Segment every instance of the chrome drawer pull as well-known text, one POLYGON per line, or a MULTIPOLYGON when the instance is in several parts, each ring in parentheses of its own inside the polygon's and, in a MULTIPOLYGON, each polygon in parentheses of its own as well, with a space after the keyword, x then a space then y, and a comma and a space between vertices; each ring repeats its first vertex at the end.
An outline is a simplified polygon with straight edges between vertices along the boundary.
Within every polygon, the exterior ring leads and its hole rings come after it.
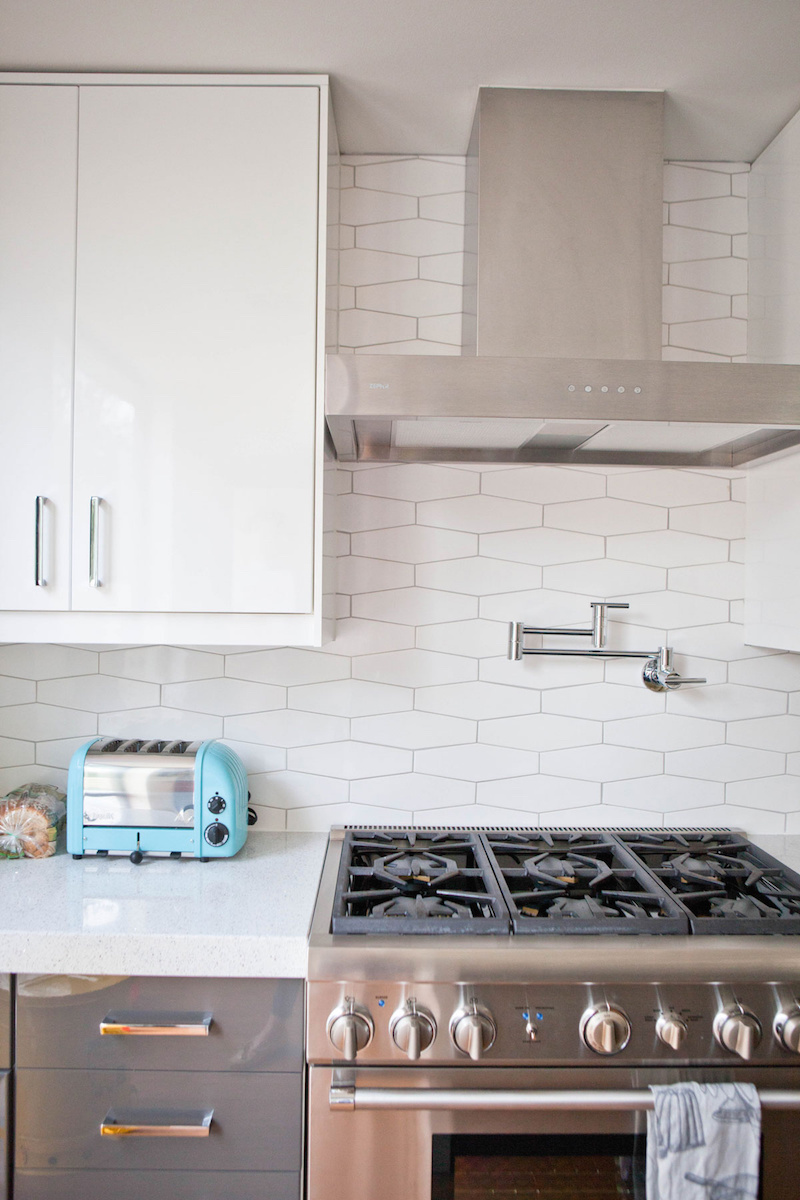
POLYGON ((45 496, 40 495, 36 497, 35 512, 35 587, 42 587, 48 586, 44 577, 44 511, 47 500, 45 496))
POLYGON ((92 496, 90 500, 89 547, 89 585, 96 588, 101 586, 99 575, 99 515, 101 499, 99 496, 92 496))
POLYGON ((100 1135, 106 1137, 144 1137, 205 1138, 209 1137, 214 1110, 182 1110, 165 1113, 154 1110, 143 1110, 139 1109, 121 1110, 110 1109, 100 1125, 100 1135))
MULTIPOLYGON (((557 1110, 566 1111, 642 1111, 654 1109, 653 1096, 649 1090, 518 1090, 397 1088, 360 1088, 350 1085, 335 1085, 330 1088, 329 1107, 334 1111, 375 1110, 420 1110, 529 1111, 557 1110)), ((765 1109, 800 1110, 800 1090, 764 1090, 759 1092, 761 1107, 765 1109)))
POLYGON ((186 1012, 176 1013, 164 1012, 142 1013, 110 1012, 99 1022, 100 1035, 128 1036, 208 1037, 214 1014, 206 1012, 186 1012))

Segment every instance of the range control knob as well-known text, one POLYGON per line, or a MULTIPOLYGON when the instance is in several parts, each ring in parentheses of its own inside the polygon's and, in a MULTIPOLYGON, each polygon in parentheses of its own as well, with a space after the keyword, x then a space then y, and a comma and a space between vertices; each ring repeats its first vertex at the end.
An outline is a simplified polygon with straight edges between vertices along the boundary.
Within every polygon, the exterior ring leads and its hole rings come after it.
POLYGON ((371 1042, 374 1032, 374 1024, 369 1013, 365 1008, 356 1005, 353 999, 349 998, 345 1003, 330 1014, 327 1023, 327 1031, 329 1039, 336 1050, 340 1051, 345 1059, 354 1061, 358 1052, 364 1050, 371 1042))
POLYGON ((390 1032, 395 1045, 413 1061, 418 1059, 422 1051, 428 1048, 436 1037, 436 1024, 432 1014, 426 1008, 417 1005, 415 998, 410 998, 405 1006, 394 1013, 390 1022, 390 1032))
POLYGON ((458 1009, 453 1013, 450 1023, 450 1035, 454 1045, 474 1061, 480 1060, 484 1052, 490 1049, 496 1040, 497 1028, 494 1020, 488 1009, 479 1005, 474 999, 466 1005, 458 1009))
POLYGON ((626 1014, 614 1005, 605 1005, 587 1010, 581 1019, 580 1030, 581 1037, 588 1048, 599 1054, 612 1055, 620 1052, 627 1046, 632 1032, 630 1022, 626 1014))
POLYGON ((229 831, 227 827, 220 822, 214 822, 207 827, 204 835, 207 842, 213 846, 220 846, 227 842, 229 835, 229 831))
POLYGON ((733 1052, 746 1061, 750 1059, 761 1040, 762 1032, 760 1023, 754 1013, 739 1006, 732 1009, 721 1010, 715 1018, 713 1028, 715 1039, 722 1048, 733 1052))
POLYGON ((656 1023, 656 1035, 663 1044, 676 1051, 680 1049, 685 1041, 688 1033, 688 1027, 684 1021, 672 1013, 662 1013, 656 1023))
POLYGON ((221 796, 217 794, 209 799, 207 806, 209 811, 213 814, 218 814, 224 811, 226 807, 226 800, 221 796))
POLYGON ((783 1010, 778 1013, 773 1026, 775 1038, 782 1047, 793 1053, 800 1053, 800 1008, 795 1007, 789 1010, 783 1010))

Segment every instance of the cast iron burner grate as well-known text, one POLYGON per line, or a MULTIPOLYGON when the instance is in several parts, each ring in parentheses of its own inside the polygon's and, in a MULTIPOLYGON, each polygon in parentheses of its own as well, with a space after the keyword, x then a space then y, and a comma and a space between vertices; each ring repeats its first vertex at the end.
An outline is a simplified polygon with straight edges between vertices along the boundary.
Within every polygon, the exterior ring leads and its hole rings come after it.
POLYGON ((564 934, 596 933, 614 935, 688 933, 688 919, 683 909, 627 851, 615 837, 601 832, 573 833, 541 830, 537 831, 488 832, 483 836, 511 914, 513 933, 564 934))
POLYGON ((507 912, 479 835, 473 831, 427 830, 406 830, 348 829, 345 834, 336 887, 331 925, 331 933, 404 934, 508 934, 510 926, 507 912))
POLYGON ((766 852, 734 833, 666 833, 662 836, 642 833, 622 832, 616 836, 688 913, 691 931, 697 934, 800 934, 800 877, 766 852))

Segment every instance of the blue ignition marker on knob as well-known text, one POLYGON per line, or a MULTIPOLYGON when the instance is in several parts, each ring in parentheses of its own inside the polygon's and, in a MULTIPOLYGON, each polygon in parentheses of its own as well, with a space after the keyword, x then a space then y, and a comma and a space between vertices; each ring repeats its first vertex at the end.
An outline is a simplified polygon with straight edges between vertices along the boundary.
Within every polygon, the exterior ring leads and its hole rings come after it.
POLYGON ((381 998, 378 1002, 379 1007, 384 1007, 386 1002, 382 999, 381 998))
POLYGON ((529 1020, 530 1015, 529 1012, 525 1011, 522 1014, 522 1018, 526 1020, 526 1021, 529 1020))
POLYGON ((536 1019, 540 1021, 543 1020, 543 1013, 537 1011, 536 1015, 536 1019))

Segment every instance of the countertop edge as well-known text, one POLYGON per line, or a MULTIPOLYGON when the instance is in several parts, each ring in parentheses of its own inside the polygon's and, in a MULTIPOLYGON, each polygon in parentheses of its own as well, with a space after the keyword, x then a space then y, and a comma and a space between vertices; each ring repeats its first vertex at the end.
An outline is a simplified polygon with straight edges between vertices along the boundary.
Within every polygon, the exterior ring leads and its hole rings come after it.
POLYGON ((306 978, 308 958, 308 935, 328 838, 324 833, 257 833, 237 856, 210 863, 153 859, 137 867, 124 858, 86 858, 78 863, 64 853, 42 861, 16 860, 0 864, 3 901, 0 911, 0 973, 124 975, 226 978, 306 978))

